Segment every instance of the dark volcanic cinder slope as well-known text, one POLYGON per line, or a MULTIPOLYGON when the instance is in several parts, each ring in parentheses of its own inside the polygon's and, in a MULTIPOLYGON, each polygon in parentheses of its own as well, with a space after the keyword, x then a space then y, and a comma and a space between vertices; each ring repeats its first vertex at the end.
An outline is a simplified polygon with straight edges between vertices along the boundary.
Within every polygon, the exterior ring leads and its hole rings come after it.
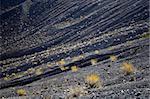
POLYGON ((150 97, 149 59, 149 25, 148 0, 37 0, 28 0, 12 2, 5 2, 5 0, 2 2, 1 23, 1 41, 0 48, 1 46, 0 63, 0 97, 8 98, 14 98, 19 97, 16 90, 21 89, 25 90, 26 94, 24 98, 54 98, 71 98, 71 96, 78 98, 89 99, 93 98, 96 99, 102 98, 109 99, 124 98, 122 99, 131 98, 140 98, 149 99, 150 97), (84 79, 87 75, 92 73, 97 73, 101 78, 103 83, 102 88, 88 88, 84 79), (136 68, 136 72, 130 75, 125 75, 121 69, 122 63, 130 63, 136 68), (72 92, 69 92, 71 87, 80 86, 81 90, 86 93, 80 96, 81 92, 80 90, 79 94, 74 96, 72 92), (77 66, 78 70, 74 73, 71 66, 77 66), (96 65, 91 62, 92 59, 96 60, 96 65))

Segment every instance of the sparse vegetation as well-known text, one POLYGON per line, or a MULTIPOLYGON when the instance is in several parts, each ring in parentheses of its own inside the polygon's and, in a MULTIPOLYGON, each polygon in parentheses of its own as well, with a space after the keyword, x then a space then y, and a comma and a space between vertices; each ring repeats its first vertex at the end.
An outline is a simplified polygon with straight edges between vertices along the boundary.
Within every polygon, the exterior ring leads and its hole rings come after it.
POLYGON ((78 67, 76 66, 72 66, 71 68, 72 72, 77 72, 78 71, 78 67))
POLYGON ((30 74, 31 74, 35 72, 35 69, 34 68, 30 68, 26 71, 30 74))
POLYGON ((150 49, 149 51, 150 43, 149 4, 148 0, 73 0, 2 0, 1 13, 2 22, 1 20, 0 51, 0 99, 125 99, 150 99, 150 49))
POLYGON ((121 69, 122 69, 125 74, 128 75, 134 73, 136 70, 134 66, 130 63, 126 62, 123 62, 122 65, 121 69))
POLYGON ((58 63, 58 65, 62 65, 61 66, 65 64, 66 62, 65 63, 64 59, 61 59, 58 63))
POLYGON ((91 59, 91 63, 92 65, 96 65, 97 63, 97 59, 91 59))
POLYGON ((87 92, 83 86, 82 86, 76 85, 78 86, 71 86, 66 90, 68 91, 67 95, 69 99, 77 98, 78 96, 82 96, 86 94, 87 94, 87 92))
POLYGON ((42 68, 38 68, 37 70, 36 68, 35 74, 38 75, 42 74, 43 72, 42 68))
POLYGON ((10 79, 6 76, 5 78, 4 76, 4 80, 7 81, 10 79))
POLYGON ((64 66, 60 66, 60 68, 62 71, 66 70, 64 66))
POLYGON ((99 54, 101 52, 99 50, 95 50, 94 52, 95 54, 99 54))
POLYGON ((22 89, 18 89, 17 92, 18 95, 21 96, 25 96, 26 94, 26 90, 22 89))
POLYGON ((113 55, 111 55, 110 58, 111 61, 114 62, 117 60, 117 57, 113 55))
POLYGON ((47 64, 47 67, 52 67, 52 65, 51 64, 47 64))
POLYGON ((85 80, 89 87, 93 88, 97 87, 95 88, 101 88, 102 86, 102 80, 101 80, 99 75, 95 73, 94 73, 87 75, 85 79, 85 80))

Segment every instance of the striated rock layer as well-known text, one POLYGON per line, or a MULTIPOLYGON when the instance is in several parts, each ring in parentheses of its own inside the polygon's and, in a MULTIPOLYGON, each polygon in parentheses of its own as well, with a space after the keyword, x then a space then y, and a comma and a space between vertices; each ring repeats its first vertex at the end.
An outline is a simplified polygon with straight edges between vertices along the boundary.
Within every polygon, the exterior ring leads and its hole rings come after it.
POLYGON ((1 10, 0 17, 1 15, 0 50, 0 98, 17 99, 57 99, 71 99, 75 98, 84 99, 136 99, 134 98, 146 99, 150 99, 150 78, 149 47, 149 5, 148 0, 12 0, 8 1, 4 0, 1 3, 1 10), (88 83, 84 80, 88 75, 93 73, 97 74, 101 80, 101 88, 93 87, 88 87, 88 83), (124 63, 135 68, 135 71, 130 74, 127 74, 121 69, 124 63), (17 91, 22 88, 22 91, 17 91))

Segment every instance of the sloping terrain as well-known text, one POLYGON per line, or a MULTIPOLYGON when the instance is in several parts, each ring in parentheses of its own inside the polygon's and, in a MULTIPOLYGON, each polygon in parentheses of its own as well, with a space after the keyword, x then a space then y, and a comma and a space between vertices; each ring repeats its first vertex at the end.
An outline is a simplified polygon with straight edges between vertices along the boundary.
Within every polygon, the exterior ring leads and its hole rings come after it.
POLYGON ((71 99, 75 98, 88 99, 136 99, 134 98, 146 99, 150 99, 150 78, 149 47, 149 17, 148 8, 149 10, 148 0, 21 0, 17 0, 14 2, 6 2, 2 0, 1 23, 1 42, 0 46, 1 50, 0 59, 0 97, 12 99, 27 99, 57 99, 61 98, 64 99, 68 98, 71 99), (85 79, 88 75, 93 73, 97 74, 100 78, 102 82, 102 87, 89 87, 85 79), (135 67, 135 71, 126 75, 122 68, 124 64, 135 67), (24 92, 22 96, 16 91, 23 88, 24 92), (80 91, 71 93, 70 91, 78 87, 80 91), (73 66, 78 68, 73 68, 73 66))

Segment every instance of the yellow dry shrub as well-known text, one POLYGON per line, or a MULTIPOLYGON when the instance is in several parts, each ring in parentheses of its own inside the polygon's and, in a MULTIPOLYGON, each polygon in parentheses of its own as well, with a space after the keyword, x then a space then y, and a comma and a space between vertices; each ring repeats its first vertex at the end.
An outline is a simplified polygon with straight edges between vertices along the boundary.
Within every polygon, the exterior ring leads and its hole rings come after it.
POLYGON ((101 52, 99 50, 95 50, 94 52, 95 54, 99 54, 101 52))
POLYGON ((66 70, 70 68, 69 67, 65 67, 66 70))
POLYGON ((117 57, 113 55, 111 57, 110 55, 110 60, 113 62, 117 60, 117 57))
POLYGON ((38 68, 37 70, 36 68, 35 74, 38 75, 42 74, 43 72, 42 68, 38 68))
POLYGON ((2 78, 7 81, 10 80, 9 75, 6 75, 6 77, 2 78))
POLYGON ((63 71, 67 69, 63 66, 60 66, 60 69, 63 71))
POLYGON ((122 69, 125 74, 131 74, 135 72, 137 70, 135 68, 132 64, 127 62, 123 62, 122 65, 121 69, 122 69))
POLYGON ((78 67, 76 66, 72 66, 71 68, 72 72, 77 72, 78 71, 78 67))
POLYGON ((64 65, 66 63, 64 59, 62 59, 57 63, 60 65, 64 65))
POLYGON ((97 59, 91 59, 91 63, 92 65, 96 65, 97 63, 97 59))
POLYGON ((26 94, 26 90, 22 89, 18 89, 17 92, 18 95, 21 96, 25 96, 26 94))
POLYGON ((91 87, 97 87, 98 88, 102 87, 102 80, 101 80, 99 75, 95 73, 94 73, 87 75, 85 79, 86 83, 91 87))
POLYGON ((80 85, 76 86, 71 86, 66 90, 68 91, 67 95, 69 99, 72 99, 79 96, 83 96, 83 95, 87 94, 87 92, 83 86, 78 86, 80 85))
POLYGON ((62 71, 69 69, 69 67, 61 66, 59 66, 62 71))
POLYGON ((8 77, 4 77, 4 80, 7 81, 10 79, 8 77))
POLYGON ((52 65, 51 64, 47 64, 47 67, 52 67, 52 65))
POLYGON ((84 55, 79 55, 79 58, 84 58, 84 55))
POLYGON ((26 71, 30 74, 31 74, 35 72, 35 69, 34 68, 30 68, 26 71))

